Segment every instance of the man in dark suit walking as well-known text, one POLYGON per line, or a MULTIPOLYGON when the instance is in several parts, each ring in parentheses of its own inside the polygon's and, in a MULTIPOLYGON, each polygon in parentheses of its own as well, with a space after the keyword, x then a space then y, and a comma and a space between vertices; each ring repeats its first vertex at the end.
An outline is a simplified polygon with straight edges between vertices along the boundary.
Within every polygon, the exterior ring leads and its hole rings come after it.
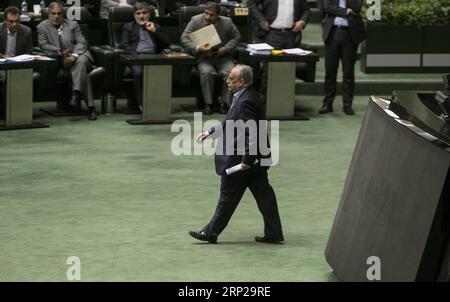
MULTIPOLYGON (((146 54, 159 53, 164 49, 169 48, 170 44, 169 39, 163 34, 159 25, 150 21, 150 6, 146 3, 137 2, 133 7, 135 20, 128 23, 123 26, 120 48, 124 49, 126 52, 135 54, 142 53, 146 54)), ((136 95, 136 100, 139 107, 142 111, 143 76, 143 67, 140 65, 131 66, 133 74, 134 88, 136 95)))
MULTIPOLYGON (((32 54, 32 36, 31 29, 24 25, 20 24, 20 11, 17 7, 11 6, 5 9, 4 14, 4 22, 0 23, 0 58, 6 58, 24 54, 32 54)), ((4 112, 3 104, 4 78, 4 73, 0 71, 0 118, 3 118, 4 112)))
POLYGON ((214 215, 209 223, 199 232, 192 231, 188 232, 194 238, 211 243, 217 243, 217 238, 227 225, 232 215, 240 201, 247 187, 251 190, 264 220, 264 237, 255 237, 256 242, 273 243, 284 241, 275 193, 269 182, 267 170, 270 163, 270 149, 266 146, 260 146, 258 138, 267 137, 264 105, 259 94, 251 85, 253 81, 253 75, 251 67, 244 65, 238 65, 231 70, 227 83, 230 89, 234 93, 233 102, 224 122, 220 125, 198 135, 196 140, 201 143, 207 138, 219 138, 216 149, 215 162, 216 173, 221 176, 220 196, 214 215), (236 165, 241 168, 238 172, 228 175, 225 170, 236 165))
POLYGON ((342 60, 343 72, 343 81, 342 85, 343 95, 343 112, 348 115, 354 115, 352 107, 354 87, 354 67, 356 60, 358 45, 365 39, 366 35, 364 25, 360 14, 362 5, 361 0, 322 0, 321 4, 321 8, 324 14, 323 25, 323 39, 325 43, 325 67, 326 71, 325 80, 325 94, 322 107, 319 111, 320 114, 325 114, 333 111, 332 104, 336 94, 336 82, 339 60, 342 60))
POLYGON ((257 38, 277 49, 295 48, 300 46, 301 40, 301 33, 307 24, 311 13, 306 0, 249 0, 248 4, 255 22, 256 23, 255 34, 257 38))

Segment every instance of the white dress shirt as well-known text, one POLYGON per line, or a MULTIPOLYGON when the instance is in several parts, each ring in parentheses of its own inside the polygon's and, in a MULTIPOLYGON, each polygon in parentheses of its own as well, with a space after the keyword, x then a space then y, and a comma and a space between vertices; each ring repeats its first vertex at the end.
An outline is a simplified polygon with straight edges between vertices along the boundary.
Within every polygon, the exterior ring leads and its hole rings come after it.
POLYGON ((278 7, 277 16, 273 22, 270 26, 270 27, 279 29, 288 28, 292 28, 294 24, 294 0, 278 0, 278 7))

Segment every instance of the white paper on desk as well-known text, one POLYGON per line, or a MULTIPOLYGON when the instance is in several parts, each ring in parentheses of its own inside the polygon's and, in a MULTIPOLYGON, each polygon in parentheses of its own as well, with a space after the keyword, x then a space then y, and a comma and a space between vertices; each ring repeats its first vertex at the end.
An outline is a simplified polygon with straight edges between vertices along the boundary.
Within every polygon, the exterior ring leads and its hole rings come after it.
MULTIPOLYGON (((239 165, 236 165, 225 170, 227 175, 230 175, 235 173, 241 170, 241 164, 237 164, 239 165)), ((255 164, 259 162, 257 158, 253 164, 255 164)))
POLYGON ((7 58, 7 61, 18 62, 32 61, 36 58, 35 57, 34 55, 29 55, 23 54, 25 55, 21 55, 13 57, 7 58))
POLYGON ((266 51, 270 50, 270 51, 274 49, 273 47, 266 43, 258 43, 256 44, 248 44, 247 47, 248 50, 261 51, 266 51))
POLYGON ((298 55, 307 55, 311 53, 312 53, 312 51, 304 50, 300 48, 292 48, 290 49, 282 49, 283 52, 287 54, 298 55))
POLYGON ((189 34, 189 37, 195 45, 202 45, 208 43, 209 47, 213 47, 221 43, 221 40, 213 24, 209 25, 189 34))

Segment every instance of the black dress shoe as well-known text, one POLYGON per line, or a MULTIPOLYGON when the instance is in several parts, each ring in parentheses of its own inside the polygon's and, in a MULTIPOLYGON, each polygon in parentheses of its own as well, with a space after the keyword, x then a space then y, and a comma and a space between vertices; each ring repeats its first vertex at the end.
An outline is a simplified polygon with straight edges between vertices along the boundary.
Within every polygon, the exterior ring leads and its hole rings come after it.
POLYGON ((200 240, 201 241, 207 241, 212 244, 218 243, 217 242, 217 236, 208 236, 203 232, 201 232, 189 231, 189 235, 196 239, 200 240))
POLYGON ((92 121, 97 120, 97 118, 95 110, 91 110, 93 111, 90 111, 88 115, 88 119, 92 121))
POLYGON ((331 105, 323 104, 321 108, 319 109, 318 113, 321 114, 326 114, 334 111, 333 110, 333 109, 331 105))
POLYGON ((74 107, 78 107, 80 102, 80 100, 81 98, 79 93, 75 92, 72 95, 71 99, 69 101, 69 106, 74 107))
POLYGON ((256 236, 255 239, 256 242, 269 243, 280 243, 285 240, 284 239, 283 237, 269 237, 263 236, 265 237, 256 236))
POLYGON ((211 115, 213 113, 212 106, 208 104, 205 104, 205 106, 203 110, 203 114, 206 115, 211 115))
POLYGON ((222 114, 227 114, 229 109, 227 105, 228 104, 222 103, 220 103, 219 109, 219 113, 222 114))
POLYGON ((344 106, 343 108, 343 112, 348 115, 353 115, 355 114, 354 111, 351 106, 344 106))

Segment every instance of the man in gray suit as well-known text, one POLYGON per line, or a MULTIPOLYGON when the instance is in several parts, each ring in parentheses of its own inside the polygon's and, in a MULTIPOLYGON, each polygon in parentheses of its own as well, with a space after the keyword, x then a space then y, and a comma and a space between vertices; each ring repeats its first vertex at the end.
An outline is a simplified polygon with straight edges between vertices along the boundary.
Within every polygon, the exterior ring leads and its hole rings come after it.
POLYGON ((198 67, 200 74, 200 79, 202 92, 205 103, 204 114, 208 115, 212 114, 213 95, 214 87, 214 76, 220 74, 224 81, 219 109, 220 113, 225 114, 231 101, 231 94, 226 84, 226 80, 232 68, 235 66, 232 59, 232 54, 237 44, 241 38, 240 33, 230 18, 219 15, 220 11, 220 6, 214 2, 207 2, 204 6, 204 13, 192 17, 181 37, 181 43, 194 55, 199 58, 198 63, 198 67), (190 39, 189 34, 209 25, 214 25, 221 41, 219 45, 212 47, 209 44, 197 45, 190 39))
POLYGON ((55 53, 60 57, 63 67, 70 72, 72 80, 72 96, 69 105, 77 107, 82 97, 86 101, 89 111, 88 119, 93 120, 97 120, 94 103, 92 83, 88 76, 88 72, 92 67, 93 58, 88 49, 88 44, 83 35, 77 22, 65 19, 63 15, 63 7, 61 3, 57 2, 52 2, 49 6, 49 19, 41 22, 37 27, 39 45, 41 49, 55 53))
POLYGON ((108 12, 110 7, 124 7, 128 6, 130 7, 136 3, 136 1, 134 0, 101 0, 100 15, 101 18, 106 19, 108 18, 108 12))

